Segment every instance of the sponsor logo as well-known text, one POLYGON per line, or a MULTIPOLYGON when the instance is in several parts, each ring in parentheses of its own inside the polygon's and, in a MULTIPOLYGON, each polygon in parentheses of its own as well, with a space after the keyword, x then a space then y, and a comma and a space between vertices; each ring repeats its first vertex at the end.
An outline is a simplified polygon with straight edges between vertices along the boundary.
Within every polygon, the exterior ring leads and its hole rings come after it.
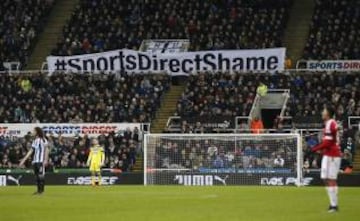
POLYGON ((20 186, 20 180, 22 177, 22 175, 21 175, 16 178, 14 176, 10 175, 1 175, 0 178, 0 186, 4 186, 11 185, 16 184, 14 185, 20 186))
POLYGON ((10 181, 18 186, 20 186, 20 180, 22 177, 22 175, 21 175, 16 178, 14 176, 8 175, 7 178, 8 181, 10 181))
POLYGON ((227 175, 223 178, 217 175, 176 175, 174 179, 179 185, 190 186, 212 186, 216 183, 213 182, 216 181, 221 184, 226 185, 226 180, 228 177, 228 175, 227 175))
POLYGON ((307 61, 307 65, 308 69, 315 70, 336 70, 341 71, 356 70, 360 70, 360 61, 356 60, 324 60, 322 61, 307 61))
MULTIPOLYGON (((91 177, 89 176, 79 176, 77 177, 68 177, 67 180, 67 184, 70 185, 90 185, 91 183, 91 177)), ((119 178, 116 176, 103 176, 101 179, 101 184, 104 185, 115 185, 119 178)))
MULTIPOLYGON (((265 178, 261 178, 260 184, 263 185, 277 186, 292 185, 297 185, 298 182, 296 177, 273 177, 267 178, 269 177, 263 177, 265 178)), ((314 179, 311 177, 304 177, 302 180, 300 185, 305 186, 307 186, 311 184, 311 181, 314 179)))
POLYGON ((226 179, 230 176, 227 175, 223 178, 222 178, 219 176, 215 175, 214 178, 214 180, 221 182, 222 184, 226 186, 226 179))
POLYGON ((112 132, 116 132, 116 126, 112 126, 100 125, 99 126, 95 125, 84 126, 62 125, 56 125, 52 126, 45 126, 41 129, 43 129, 45 133, 64 134, 107 134, 112 132))
POLYGON ((80 135, 97 136, 102 134, 117 133, 127 129, 127 128, 134 129, 135 127, 140 128, 142 124, 136 123, 90 123, 68 124, 64 123, 58 124, 46 124, 48 123, 40 124, 10 124, 4 123, 6 124, 0 124, 0 136, 15 137, 13 138, 20 137, 27 135, 31 130, 32 132, 33 127, 37 126, 41 127, 46 134, 58 135, 60 134, 65 137, 80 135))
POLYGON ((146 52, 157 53, 172 53, 183 52, 187 51, 188 46, 190 43, 188 39, 172 39, 170 40, 144 40, 141 45, 140 47, 140 51, 146 52))

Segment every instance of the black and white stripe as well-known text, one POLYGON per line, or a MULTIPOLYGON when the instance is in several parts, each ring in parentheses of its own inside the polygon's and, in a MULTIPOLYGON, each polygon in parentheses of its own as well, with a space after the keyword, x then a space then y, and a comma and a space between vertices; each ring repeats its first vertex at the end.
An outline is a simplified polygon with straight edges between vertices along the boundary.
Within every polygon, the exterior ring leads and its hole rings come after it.
POLYGON ((45 149, 47 144, 47 140, 42 138, 37 138, 33 141, 32 146, 33 150, 34 148, 34 155, 32 163, 34 164, 37 163, 43 163, 45 158, 45 149))

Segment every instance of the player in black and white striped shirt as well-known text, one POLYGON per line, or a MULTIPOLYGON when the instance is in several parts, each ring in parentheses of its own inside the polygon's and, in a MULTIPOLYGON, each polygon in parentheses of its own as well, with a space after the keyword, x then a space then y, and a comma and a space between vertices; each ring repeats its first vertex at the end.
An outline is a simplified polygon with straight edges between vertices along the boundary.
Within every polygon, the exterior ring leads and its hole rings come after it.
POLYGON ((37 186, 37 190, 38 191, 33 194, 41 194, 44 192, 45 178, 45 166, 47 162, 48 158, 48 142, 41 128, 39 127, 35 127, 34 130, 35 138, 32 144, 32 147, 25 156, 20 162, 19 166, 22 167, 26 161, 31 155, 33 152, 33 159, 32 163, 34 168, 34 173, 36 177, 37 186))

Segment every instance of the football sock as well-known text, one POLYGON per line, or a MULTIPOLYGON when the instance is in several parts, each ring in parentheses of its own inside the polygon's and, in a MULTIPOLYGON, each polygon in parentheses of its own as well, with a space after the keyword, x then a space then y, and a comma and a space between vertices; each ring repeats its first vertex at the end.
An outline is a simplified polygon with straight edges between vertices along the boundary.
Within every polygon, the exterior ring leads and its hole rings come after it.
POLYGON ((327 190, 328 195, 329 197, 331 207, 332 205, 333 207, 338 205, 338 186, 329 186, 326 188, 327 190))

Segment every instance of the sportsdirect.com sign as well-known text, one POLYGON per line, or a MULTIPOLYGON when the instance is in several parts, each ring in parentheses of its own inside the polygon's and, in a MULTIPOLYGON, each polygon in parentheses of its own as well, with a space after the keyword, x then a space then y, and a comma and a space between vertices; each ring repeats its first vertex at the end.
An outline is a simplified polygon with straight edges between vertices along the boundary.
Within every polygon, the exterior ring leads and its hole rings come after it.
POLYGON ((359 71, 360 69, 360 60, 321 60, 323 61, 309 60, 311 61, 306 61, 307 69, 311 70, 322 71, 359 71))
POLYGON ((286 48, 276 48, 272 49, 250 50, 234 50, 212 51, 187 52, 175 53, 157 53, 141 52, 127 49, 110 51, 106 52, 73 56, 51 56, 47 57, 48 69, 50 73, 57 71, 90 72, 115 71, 122 71, 130 73, 138 73, 151 72, 155 73, 166 72, 175 75, 184 75, 197 72, 208 71, 237 71, 241 72, 250 71, 282 71, 284 68, 285 52, 286 48))
POLYGON ((136 127, 140 129, 141 124, 137 123, 81 123, 77 124, 67 123, 58 124, 46 123, 39 124, 0 124, 0 136, 4 136, 21 137, 25 136, 27 133, 32 131, 36 127, 41 127, 46 134, 61 135, 65 137, 80 135, 81 136, 85 135, 92 136, 98 136, 102 134, 117 133, 125 130, 128 128, 132 130, 136 127))

